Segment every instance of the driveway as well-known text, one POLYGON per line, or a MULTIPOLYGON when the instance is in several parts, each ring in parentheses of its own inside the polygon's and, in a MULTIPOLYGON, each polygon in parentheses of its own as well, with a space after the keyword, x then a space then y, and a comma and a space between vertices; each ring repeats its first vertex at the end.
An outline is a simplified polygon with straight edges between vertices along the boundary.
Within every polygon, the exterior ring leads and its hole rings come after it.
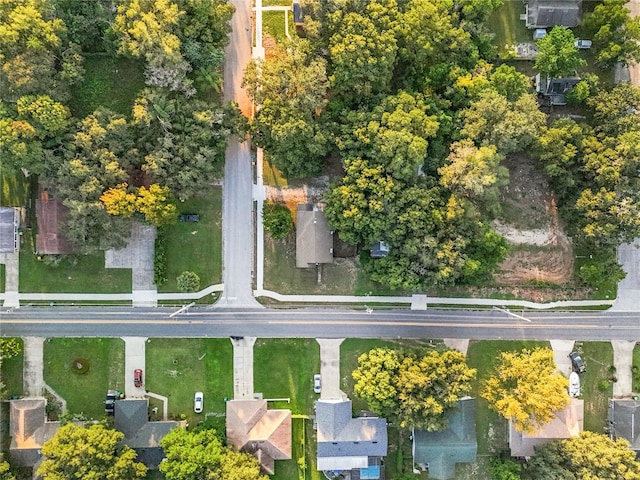
POLYGON ((640 239, 638 239, 632 244, 624 244, 618 247, 618 260, 627 274, 625 278, 618 284, 618 295, 611 310, 623 312, 630 312, 637 311, 640 304, 640 239))
POLYGON ((344 339, 327 339, 319 338, 316 339, 320 346, 321 368, 320 366, 321 382, 321 392, 320 397, 322 400, 337 399, 346 399, 346 394, 340 390, 340 346, 344 339))

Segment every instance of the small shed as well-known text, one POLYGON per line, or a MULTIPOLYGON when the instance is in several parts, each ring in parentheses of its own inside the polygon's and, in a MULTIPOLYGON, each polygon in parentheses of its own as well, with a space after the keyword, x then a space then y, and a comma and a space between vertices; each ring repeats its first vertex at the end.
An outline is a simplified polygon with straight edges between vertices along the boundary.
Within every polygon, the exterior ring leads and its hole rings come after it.
POLYGON ((321 205, 307 204, 299 204, 297 211, 296 236, 296 266, 300 268, 308 268, 323 264, 333 263, 333 233, 329 228, 327 220, 321 205))
POLYGON ((389 252, 389 247, 386 243, 382 241, 378 241, 372 246, 370 250, 370 254, 371 258, 382 258, 388 256, 389 252))
POLYGON ((551 28, 555 26, 574 27, 580 23, 581 19, 581 0, 531 0, 526 4, 525 17, 526 27, 532 29, 547 28, 551 28))
POLYGON ((19 250, 19 238, 18 231, 20 218, 18 209, 11 207, 0 207, 0 253, 13 253, 19 250))

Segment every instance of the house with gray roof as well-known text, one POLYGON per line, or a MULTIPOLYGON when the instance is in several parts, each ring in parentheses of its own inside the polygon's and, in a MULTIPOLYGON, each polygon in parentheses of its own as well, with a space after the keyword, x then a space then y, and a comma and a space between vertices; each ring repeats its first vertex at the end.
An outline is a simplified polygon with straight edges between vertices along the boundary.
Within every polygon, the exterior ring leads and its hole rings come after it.
POLYGON ((321 264, 333 263, 333 233, 330 229, 321 205, 307 204, 300 204, 297 209, 296 236, 296 267, 303 268, 315 267, 321 264))
POLYGON ((423 470, 428 470, 429 478, 445 480, 455 477, 455 467, 457 463, 472 463, 476 461, 477 446, 475 408, 475 399, 469 397, 459 400, 458 405, 447 414, 448 425, 445 430, 437 431, 413 430, 413 437, 412 452, 414 465, 423 470))
POLYGON ((581 0, 529 0, 525 7, 525 22, 528 29, 551 28, 556 26, 575 27, 581 22, 581 0))
POLYGON ((138 460, 151 469, 156 469, 164 457, 164 453, 159 442, 174 428, 180 425, 180 422, 172 421, 158 421, 150 422, 148 412, 148 399, 123 399, 115 402, 114 413, 114 428, 123 433, 124 437, 122 444, 127 445, 136 451, 138 460))
POLYGON ((19 236, 18 231, 20 219, 19 214, 19 210, 13 207, 0 207, 0 253, 13 253, 19 250, 19 236))
POLYGON ((352 401, 347 399, 321 399, 316 402, 317 444, 317 467, 319 471, 330 472, 334 476, 341 474, 344 479, 369 479, 373 480, 381 478, 381 458, 387 456, 387 426, 386 419, 377 417, 352 417, 352 401))
POLYGON ((640 454, 640 401, 632 399, 610 399, 608 409, 609 436, 613 440, 623 438, 629 441, 631 449, 635 451, 637 455, 640 454))

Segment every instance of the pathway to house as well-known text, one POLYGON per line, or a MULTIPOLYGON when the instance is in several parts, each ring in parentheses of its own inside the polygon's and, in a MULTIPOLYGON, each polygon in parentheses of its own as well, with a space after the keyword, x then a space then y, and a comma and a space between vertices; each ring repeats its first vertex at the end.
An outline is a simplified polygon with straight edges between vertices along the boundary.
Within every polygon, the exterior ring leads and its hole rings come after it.
POLYGON ((131 231, 131 236, 126 247, 118 250, 106 250, 105 255, 105 268, 130 268, 132 272, 132 307, 157 307, 157 289, 153 282, 154 278, 154 247, 157 229, 153 226, 133 221, 131 231))
POLYGON ((343 400, 347 398, 346 394, 340 390, 340 384, 341 379, 340 372, 340 346, 344 339, 321 339, 316 339, 320 346, 320 353, 321 365, 320 369, 321 379, 321 392, 320 397, 322 400, 337 399, 343 400))
POLYGON ((614 364, 616 371, 617 381, 613 383, 613 398, 630 398, 632 391, 632 372, 633 352, 636 342, 622 341, 612 341, 614 364))
POLYGON ((27 397, 39 397, 43 396, 45 386, 43 372, 44 365, 43 358, 43 345, 46 337, 23 337, 23 356, 24 360, 23 367, 23 391, 27 397))
POLYGON ((233 346, 233 367, 234 389, 234 400, 248 400, 253 399, 254 390, 253 389, 253 348, 257 337, 231 337, 231 341, 233 346))
POLYGON ((19 252, 11 253, 0 253, 0 264, 5 264, 5 289, 3 306, 6 307, 16 308, 20 306, 18 293, 19 289, 19 252))
POLYGON ((145 394, 146 357, 146 345, 147 337, 121 337, 125 343, 125 394, 127 398, 143 398, 145 394), (143 372, 143 383, 141 387, 136 387, 134 383, 134 370, 141 369, 143 372))
POLYGON ((571 361, 568 355, 573 351, 574 341, 570 340, 551 340, 550 342, 554 355, 554 361, 556 365, 556 370, 568 378, 571 372, 573 371, 571 361))

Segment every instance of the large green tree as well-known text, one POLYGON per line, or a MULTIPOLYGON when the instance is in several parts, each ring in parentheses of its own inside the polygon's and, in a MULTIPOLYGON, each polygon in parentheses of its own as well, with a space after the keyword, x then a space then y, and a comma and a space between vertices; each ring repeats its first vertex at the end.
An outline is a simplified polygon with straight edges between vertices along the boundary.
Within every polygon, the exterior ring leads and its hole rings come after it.
POLYGON ((537 41, 538 55, 534 64, 534 68, 550 78, 564 77, 575 75, 578 69, 587 64, 578 54, 578 48, 574 45, 575 39, 572 31, 567 28, 560 26, 556 26, 543 38, 537 41))
POLYGON ((85 428, 72 423, 68 423, 57 430, 53 438, 44 443, 41 450, 45 458, 37 470, 37 474, 46 479, 84 480, 93 478, 118 479, 126 479, 145 478, 148 468, 141 463, 135 461, 136 455, 134 450, 126 446, 118 446, 124 437, 123 433, 107 428, 101 424, 95 424, 85 428))
POLYGON ((552 350, 548 348, 536 348, 532 350, 525 349, 521 352, 501 352, 499 361, 492 376, 485 381, 480 396, 489 402, 489 407, 511 421, 516 430, 530 433, 535 432, 536 428, 549 422, 553 419, 555 412, 562 410, 568 404, 568 395, 567 391, 568 381, 564 376, 556 371, 552 350))
POLYGON ((550 478, 562 480, 640 480, 640 463, 636 459, 636 455, 625 439, 619 439, 613 442, 607 435, 585 431, 576 438, 550 442, 536 448, 536 455, 527 463, 526 471, 531 478, 550 478))
POLYGON ((247 453, 235 452, 229 447, 224 446, 214 430, 202 429, 191 431, 181 428, 175 428, 160 441, 165 454, 166 459, 160 464, 159 469, 165 476, 166 480, 224 480, 228 479, 249 480, 268 480, 268 477, 260 474, 260 467, 258 461, 251 455, 247 453))

